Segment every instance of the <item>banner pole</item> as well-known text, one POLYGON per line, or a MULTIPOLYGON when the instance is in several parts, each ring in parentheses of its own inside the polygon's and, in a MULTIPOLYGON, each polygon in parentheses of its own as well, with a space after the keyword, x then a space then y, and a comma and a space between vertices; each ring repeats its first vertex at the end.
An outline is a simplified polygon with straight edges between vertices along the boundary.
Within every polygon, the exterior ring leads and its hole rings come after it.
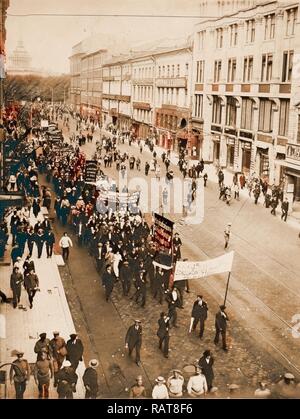
POLYGON ((227 296, 228 292, 229 284, 230 279, 231 271, 228 273, 228 277, 227 282, 225 295, 224 300, 224 305, 226 305, 227 296))

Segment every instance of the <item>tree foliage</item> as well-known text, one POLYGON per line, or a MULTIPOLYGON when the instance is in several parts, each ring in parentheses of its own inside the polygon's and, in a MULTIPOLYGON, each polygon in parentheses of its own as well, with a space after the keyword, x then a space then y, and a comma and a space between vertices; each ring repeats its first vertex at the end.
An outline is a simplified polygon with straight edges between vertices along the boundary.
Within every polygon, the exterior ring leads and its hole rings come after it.
POLYGON ((70 76, 68 75, 43 77, 31 75, 23 76, 7 76, 4 82, 4 98, 6 103, 13 101, 31 101, 38 97, 42 100, 52 102, 52 92, 54 102, 63 102, 65 97, 66 101, 69 97, 70 81, 70 76))

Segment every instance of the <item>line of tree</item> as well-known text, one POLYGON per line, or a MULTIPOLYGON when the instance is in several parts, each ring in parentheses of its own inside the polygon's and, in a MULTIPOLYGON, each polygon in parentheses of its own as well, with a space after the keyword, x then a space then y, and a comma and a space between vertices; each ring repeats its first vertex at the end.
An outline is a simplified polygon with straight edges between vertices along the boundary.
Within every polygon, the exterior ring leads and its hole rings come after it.
POLYGON ((32 75, 21 76, 20 74, 16 76, 7 76, 4 82, 4 97, 5 103, 23 101, 31 101, 39 97, 40 97, 42 101, 47 101, 51 102, 53 97, 53 102, 60 102, 67 101, 69 97, 70 85, 70 75, 52 76, 44 77, 32 75))

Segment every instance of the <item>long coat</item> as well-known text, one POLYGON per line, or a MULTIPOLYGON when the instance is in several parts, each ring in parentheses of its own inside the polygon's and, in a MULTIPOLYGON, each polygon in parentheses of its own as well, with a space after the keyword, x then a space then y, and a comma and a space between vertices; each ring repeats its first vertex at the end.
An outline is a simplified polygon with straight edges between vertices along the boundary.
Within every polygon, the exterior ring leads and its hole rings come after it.
POLYGON ((229 321, 227 314, 223 312, 226 316, 225 318, 221 313, 221 311, 220 311, 216 314, 215 321, 215 327, 217 331, 221 331, 225 332, 227 327, 227 321, 229 321))
POLYGON ((129 350, 131 350, 136 346, 141 346, 142 342, 142 326, 139 326, 137 330, 135 327, 135 325, 131 325, 133 326, 130 326, 127 332, 125 340, 125 343, 128 344, 129 350))
POLYGON ((196 319, 202 320, 206 320, 207 318, 207 314, 208 310, 207 303, 204 301, 202 301, 202 306, 201 304, 200 306, 198 301, 195 301, 193 305, 192 314, 191 316, 196 319))
POLYGON ((74 362, 81 361, 82 361, 83 352, 84 350, 83 345, 80 339, 76 339, 75 343, 70 339, 69 339, 66 344, 67 354, 66 359, 72 363, 74 362))
POLYGON ((210 357, 208 364, 204 356, 202 356, 199 361, 199 365, 202 369, 202 371, 206 379, 208 387, 211 387, 214 377, 213 367, 214 361, 213 357, 210 357))
POLYGON ((158 327, 157 336, 161 339, 162 339, 167 336, 168 336, 169 332, 169 324, 168 320, 166 323, 165 320, 162 318, 161 317, 158 321, 159 329, 158 327))

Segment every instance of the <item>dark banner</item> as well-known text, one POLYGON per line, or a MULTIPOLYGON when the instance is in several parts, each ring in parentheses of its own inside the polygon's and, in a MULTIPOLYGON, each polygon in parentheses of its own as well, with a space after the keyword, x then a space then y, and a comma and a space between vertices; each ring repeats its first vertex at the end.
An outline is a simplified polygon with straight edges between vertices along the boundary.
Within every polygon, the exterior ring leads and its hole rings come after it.
POLYGON ((85 174, 85 181, 88 182, 96 182, 97 178, 97 161, 93 160, 88 160, 86 161, 85 174))
POLYGON ((166 251, 171 252, 172 248, 172 244, 173 230, 174 222, 173 222, 166 218, 156 213, 154 215, 154 235, 153 239, 158 248, 158 250, 164 252, 166 251))

